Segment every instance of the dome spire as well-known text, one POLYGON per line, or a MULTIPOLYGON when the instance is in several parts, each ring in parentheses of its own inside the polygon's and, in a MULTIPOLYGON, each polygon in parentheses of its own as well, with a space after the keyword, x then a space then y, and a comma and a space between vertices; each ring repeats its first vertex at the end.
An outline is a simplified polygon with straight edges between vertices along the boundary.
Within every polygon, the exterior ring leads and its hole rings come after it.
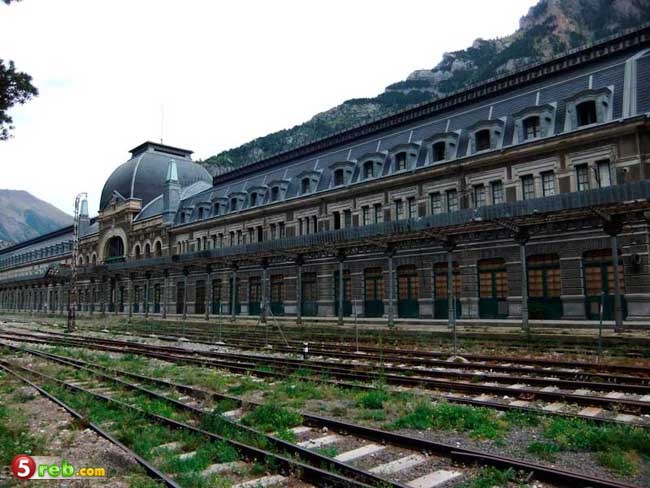
POLYGON ((166 182, 178 182, 178 176, 177 167, 176 163, 174 159, 170 159, 168 165, 167 171, 166 182))

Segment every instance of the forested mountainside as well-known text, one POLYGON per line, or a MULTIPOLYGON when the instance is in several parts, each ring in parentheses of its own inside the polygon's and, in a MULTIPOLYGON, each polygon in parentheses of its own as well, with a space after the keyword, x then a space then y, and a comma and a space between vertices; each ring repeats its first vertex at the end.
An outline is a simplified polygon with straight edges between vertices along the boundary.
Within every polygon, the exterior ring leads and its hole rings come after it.
POLYGON ((540 0, 521 20, 518 30, 507 37, 489 40, 478 39, 469 47, 463 50, 444 54, 442 60, 434 68, 412 72, 406 79, 389 85, 383 93, 372 98, 353 99, 315 116, 305 123, 261 137, 235 148, 224 151, 202 162, 213 174, 256 161, 346 129, 452 92, 474 83, 517 69, 527 64, 538 62, 568 50, 650 21, 650 0, 540 0))

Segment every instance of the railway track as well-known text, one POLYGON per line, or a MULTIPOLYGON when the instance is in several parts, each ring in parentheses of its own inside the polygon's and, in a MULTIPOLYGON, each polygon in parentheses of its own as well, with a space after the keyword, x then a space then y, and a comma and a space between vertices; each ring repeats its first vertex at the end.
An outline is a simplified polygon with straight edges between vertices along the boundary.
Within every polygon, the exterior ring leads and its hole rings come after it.
MULTIPOLYGON (((330 344, 355 344, 357 340, 363 345, 376 344, 380 337, 387 346, 407 345, 426 348, 451 349, 452 343, 452 336, 450 332, 414 330, 361 329, 357 337, 353 325, 341 327, 336 325, 324 327, 313 324, 307 324, 301 327, 291 324, 283 327, 284 334, 290 339, 296 341, 322 342, 330 344)), ((505 348, 515 351, 542 352, 551 348, 553 352, 560 352, 568 354, 585 353, 596 355, 598 348, 598 340, 592 337, 537 333, 528 337, 523 337, 517 334, 498 334, 483 332, 459 332, 459 340, 470 345, 480 345, 481 349, 492 348, 503 352, 505 348)), ((202 337, 214 340, 218 337, 226 338, 229 342, 233 338, 264 340, 268 333, 266 327, 259 325, 233 325, 228 319, 216 324, 213 321, 209 324, 185 323, 181 326, 175 326, 167 322, 133 323, 122 327, 123 330, 138 328, 150 331, 154 328, 157 332, 166 331, 172 334, 187 334, 197 339, 202 337)), ((618 348, 625 348, 623 356, 638 358, 642 356, 650 345, 650 339, 603 336, 602 341, 603 348, 614 351, 618 348)), ((89 330, 94 327, 86 326, 89 330)))
MULTIPOLYGON (((175 481, 163 473, 149 462, 118 440, 105 429, 92 422, 84 422, 85 426, 93 431, 103 438, 124 451, 138 463, 152 479, 169 488, 181 488, 175 481)), ((84 421, 84 416, 76 410, 38 385, 19 373, 15 371, 4 362, 0 362, 0 369, 11 375, 35 390, 42 396, 56 404, 62 408, 77 420, 84 421)))
MULTIPOLYGON (((565 486, 620 487, 632 485, 592 477, 547 466, 489 454, 474 450, 429 441, 313 415, 304 415, 304 424, 292 427, 292 432, 297 436, 297 447, 311 451, 328 446, 341 448, 342 452, 336 454, 330 462, 337 463, 337 471, 347 476, 347 468, 352 464, 366 468, 367 472, 385 478, 377 481, 384 486, 434 487, 467 479, 468 468, 457 463, 471 464, 475 462, 506 468, 513 468, 533 475, 535 479, 565 486)), ((239 398, 214 393, 192 387, 111 368, 79 360, 33 350, 23 350, 27 353, 68 367, 87 372, 104 382, 144 394, 154 399, 168 402, 176 408, 189 412, 199 423, 205 420, 212 406, 210 402, 221 402, 226 400, 238 406, 236 410, 223 412, 220 421, 246 429, 236 421, 243 413, 241 407, 261 406, 253 402, 242 402, 239 398), (184 395, 174 399, 175 392, 184 395), (132 383, 123 378, 139 381, 132 383)), ((102 395, 110 397, 118 394, 111 389, 102 389, 102 395)), ((66 384, 76 388, 82 387, 79 382, 66 381, 66 384)), ((274 444, 283 443, 271 435, 274 444)), ((21 350, 13 345, 14 350, 21 350)))
MULTIPOLYGON (((356 344, 341 342, 340 336, 331 341, 324 341, 308 337, 310 350, 314 353, 338 357, 349 357, 358 352, 385 360, 416 361, 420 363, 428 360, 432 366, 449 357, 449 352, 425 350, 407 344, 401 347, 391 346, 389 341, 385 341, 382 347, 376 347, 376 341, 372 345, 360 344, 357 348, 356 344)), ((514 365, 556 368, 578 369, 585 372, 600 372, 606 377, 614 373, 625 375, 639 375, 650 379, 650 367, 631 365, 523 357, 511 356, 463 353, 463 357, 471 362, 467 368, 483 363, 488 367, 494 367, 498 369, 500 364, 507 363, 514 365)), ((266 331, 262 330, 257 334, 253 334, 245 328, 224 331, 222 338, 227 338, 228 344, 240 348, 257 349, 271 345, 275 350, 299 353, 304 343, 304 339, 288 339, 286 342, 266 336, 266 331)), ((205 333, 204 328, 197 332, 191 328, 184 327, 170 328, 167 323, 155 331, 156 337, 162 340, 176 341, 181 338, 208 345, 219 344, 217 333, 205 333)), ((120 331, 127 334, 139 334, 145 336, 152 333, 152 328, 134 325, 111 330, 115 332, 120 331)), ((508 366, 509 371, 513 371, 513 366, 508 366)), ((88 329, 98 331, 95 327, 88 329)), ((431 348, 431 344, 426 345, 431 348)))
POLYGON ((433 379, 421 376, 409 376, 356 370, 358 365, 325 364, 282 357, 240 355, 231 353, 219 353, 211 351, 194 351, 178 347, 164 347, 121 341, 55 334, 29 334, 17 333, 12 336, 0 336, 5 339, 51 342, 77 347, 91 347, 118 352, 130 352, 169 361, 224 369, 243 374, 252 374, 262 377, 279 377, 301 372, 308 368, 311 373, 321 375, 315 380, 323 382, 322 375, 337 379, 336 386, 359 388, 377 381, 408 388, 425 388, 424 393, 436 399, 444 399, 452 402, 497 408, 504 410, 513 409, 576 416, 599 421, 611 421, 646 426, 650 425, 650 418, 646 415, 650 408, 650 397, 646 396, 631 399, 628 394, 616 391, 597 395, 584 389, 584 383, 576 382, 577 390, 561 391, 557 386, 531 387, 524 384, 525 378, 519 378, 521 382, 508 385, 439 379, 433 379))
MULTIPOLYGON (((274 452, 255 446, 253 442, 245 443, 207 431, 198 426, 199 422, 190 415, 161 415, 147 409, 134 406, 136 400, 122 392, 130 390, 171 403, 175 403, 176 407, 192 408, 137 386, 106 376, 102 380, 95 378, 90 388, 86 383, 76 380, 74 373, 70 373, 62 380, 34 369, 0 359, 0 367, 15 374, 17 369, 44 382, 46 387, 64 388, 76 394, 88 397, 146 420, 137 426, 144 436, 147 428, 154 429, 162 427, 165 431, 166 442, 154 447, 150 452, 158 461, 163 452, 169 456, 164 464, 168 468, 197 458, 204 463, 199 477, 207 478, 216 474, 223 476, 231 475, 237 479, 232 488, 250 488, 262 486, 288 486, 295 487, 318 486, 362 487, 385 485, 404 488, 401 484, 387 484, 381 479, 369 473, 343 465, 315 453, 307 453, 322 462, 325 469, 281 453, 274 452), (215 450, 215 443, 228 444, 242 456, 238 461, 206 463, 206 455, 215 450), (254 461, 277 469, 276 473, 261 475, 254 474, 254 461), (334 472, 341 468, 347 473, 334 472), (344 474, 355 474, 353 479, 344 474), (103 386, 110 383, 111 387, 103 386)), ((173 486, 194 486, 195 476, 183 483, 174 482, 173 486)), ((176 478, 175 473, 165 474, 166 479, 176 478)), ((109 422, 103 429, 108 430, 116 426, 109 422)), ((88 405, 87 399, 83 403, 88 405)))

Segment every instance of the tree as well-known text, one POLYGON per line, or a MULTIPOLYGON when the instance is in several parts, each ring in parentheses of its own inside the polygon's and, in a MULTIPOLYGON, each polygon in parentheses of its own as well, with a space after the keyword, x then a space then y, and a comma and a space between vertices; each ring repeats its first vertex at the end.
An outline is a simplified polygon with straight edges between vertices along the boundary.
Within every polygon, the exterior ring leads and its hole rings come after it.
MULTIPOLYGON (((12 124, 13 118, 6 113, 10 108, 16 104, 23 104, 33 97, 38 95, 38 90, 32 84, 32 77, 24 72, 16 71, 13 61, 6 62, 0 58, 0 140, 7 140, 10 136, 10 131, 14 128, 12 124)), ((2 0, 7 4, 17 0, 2 0)))

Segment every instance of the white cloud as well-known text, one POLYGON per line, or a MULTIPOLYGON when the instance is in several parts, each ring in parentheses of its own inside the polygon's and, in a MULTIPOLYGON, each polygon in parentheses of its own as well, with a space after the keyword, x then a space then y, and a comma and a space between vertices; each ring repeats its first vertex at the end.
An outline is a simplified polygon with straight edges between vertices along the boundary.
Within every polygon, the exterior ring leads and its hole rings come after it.
POLYGON ((164 105, 164 143, 194 149, 196 158, 204 158, 270 132, 295 125, 349 98, 375 96, 387 85, 406 77, 413 70, 435 66, 444 52, 465 48, 477 37, 488 38, 510 34, 535 0, 456 0, 452 2, 404 0, 302 2, 287 0, 266 1, 240 0, 235 2, 152 0, 27 0, 0 8, 0 58, 14 60, 19 68, 33 75, 40 97, 12 111, 16 127, 14 139, 0 143, 1 188, 24 189, 70 213, 75 195, 81 191, 89 192, 91 212, 96 212, 103 183, 113 170, 128 158, 128 150, 146 140, 160 140, 160 106, 164 105))

